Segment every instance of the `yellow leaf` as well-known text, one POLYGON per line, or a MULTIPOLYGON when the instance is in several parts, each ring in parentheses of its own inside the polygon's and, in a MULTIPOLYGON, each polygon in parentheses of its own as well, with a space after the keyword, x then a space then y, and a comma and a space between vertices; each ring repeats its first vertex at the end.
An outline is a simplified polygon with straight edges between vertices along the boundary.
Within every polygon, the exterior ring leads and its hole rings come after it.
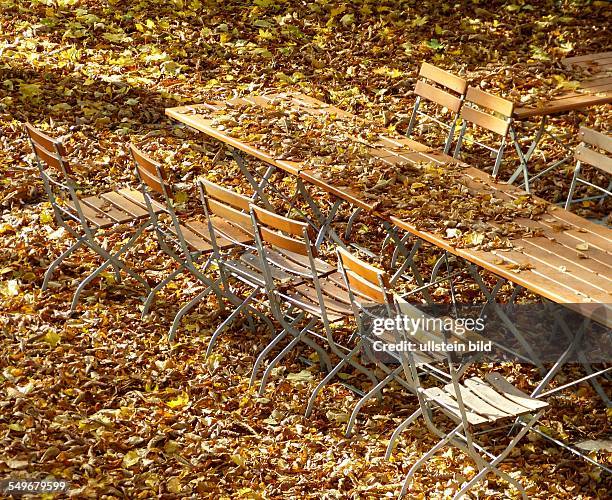
POLYGON ((414 189, 418 189, 427 186, 423 183, 419 182, 415 182, 411 184, 411 188, 414 189))
POLYGON ((245 466, 245 462, 244 460, 241 456, 237 454, 233 454, 232 456, 231 454, 231 460, 237 465, 241 467, 243 467, 245 466))
POLYGON ((15 230, 11 225, 7 223, 2 223, 4 224, 0 224, 0 235, 10 232, 15 232, 15 230))
POLYGON ((185 392, 183 391, 178 397, 174 399, 167 402, 166 404, 171 408, 175 408, 184 406, 188 404, 189 402, 189 395, 185 392))
POLYGON ((175 194, 174 200, 176 204, 184 204, 188 201, 188 196, 186 192, 180 191, 175 194))
POLYGON ((124 455, 122 462, 123 467, 128 468, 140 462, 141 458, 141 454, 136 450, 132 450, 130 451, 124 455))
POLYGON ((586 251, 590 248, 589 247, 588 243, 581 243, 576 245, 576 249, 580 251, 586 251))
POLYGON ((44 337, 44 340, 53 348, 59 343, 61 339, 61 335, 54 331, 48 331, 44 337))
POLYGON ((20 87, 20 91, 21 95, 25 98, 29 98, 34 97, 40 94, 41 93, 41 89, 40 85, 34 84, 21 84, 20 87))
POLYGON ((169 479, 166 484, 168 490, 172 493, 177 494, 181 492, 182 487, 181 482, 179 478, 175 476, 169 479))

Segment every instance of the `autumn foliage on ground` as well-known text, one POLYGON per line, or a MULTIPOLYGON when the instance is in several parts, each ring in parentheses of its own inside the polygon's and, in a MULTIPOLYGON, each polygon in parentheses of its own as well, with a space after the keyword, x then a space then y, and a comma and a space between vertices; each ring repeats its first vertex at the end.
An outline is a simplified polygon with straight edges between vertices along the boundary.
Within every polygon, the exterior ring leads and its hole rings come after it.
MULTIPOLYGON (((237 325, 222 336, 211 357, 203 355, 212 330, 221 320, 213 297, 184 319, 175 345, 165 339, 176 308, 201 290, 190 277, 179 278, 160 293, 151 314, 141 321, 138 286, 128 280, 118 284, 109 272, 89 287, 74 316, 66 314, 77 282, 100 263, 91 252, 80 251, 66 261, 46 292, 39 291, 46 266, 72 241, 56 227, 22 127, 28 121, 65 140, 82 194, 95 194, 136 182, 127 147, 132 140, 163 162, 176 183, 186 210, 198 210, 192 183, 198 174, 247 192, 245 180, 227 158, 212 165, 219 146, 163 117, 166 107, 277 89, 296 89, 401 132, 414 99, 411 93, 421 61, 428 61, 466 77, 481 88, 524 104, 573 87, 576 78, 558 63, 562 57, 610 50, 610 7, 603 1, 466 2, 317 1, 93 0, 0 0, 0 477, 56 477, 70 481, 74 497, 183 498, 378 498, 397 494, 408 468, 436 442, 420 421, 403 434, 392 461, 384 460, 385 444, 396 425, 417 408, 417 400, 395 386, 365 408, 352 439, 343 437, 346 421, 358 397, 340 383, 332 383, 319 398, 312 418, 303 418, 307 397, 322 375, 297 357, 310 355, 308 349, 291 354, 276 372, 263 398, 247 387, 251 367, 268 336, 237 325)), ((600 470, 534 435, 524 439, 503 466, 535 498, 604 498, 612 484, 600 470)), ((546 434, 576 442, 605 437, 611 418, 589 385, 555 396, 539 427, 546 434)), ((452 494, 475 467, 459 452, 450 448, 431 459, 412 484, 411 497, 443 498, 452 494)), ((575 146, 579 123, 605 131, 610 122, 609 106, 557 117, 551 124, 569 146, 575 146)), ((153 282, 159 282, 170 265, 151 238, 144 238, 127 259, 153 282)), ((535 186, 536 192, 552 202, 563 198, 572 174, 569 164, 535 186)), ((514 383, 528 392, 541 377, 532 366, 496 366, 514 383)), ((471 492, 481 498, 506 498, 517 493, 492 476, 471 492)), ((372 242, 383 237, 375 222, 364 219, 359 227, 359 237, 372 242)), ((536 166, 563 155, 563 148, 548 145, 537 155, 536 166)), ((568 367, 556 383, 582 376, 578 368, 568 367)), ((432 129, 424 129, 424 139, 440 145, 443 139, 432 129)), ((458 293, 476 298, 478 289, 466 282, 458 293)), ((599 450, 592 457, 610 464, 610 454, 599 450)), ((449 292, 441 286, 435 293, 442 298, 449 292)))

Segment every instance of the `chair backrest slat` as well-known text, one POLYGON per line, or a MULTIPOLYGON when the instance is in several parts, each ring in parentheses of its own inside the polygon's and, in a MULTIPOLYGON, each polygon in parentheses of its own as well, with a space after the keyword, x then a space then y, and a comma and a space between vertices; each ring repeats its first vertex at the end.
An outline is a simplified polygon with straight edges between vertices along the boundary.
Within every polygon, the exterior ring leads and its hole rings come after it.
POLYGON ((255 211, 258 219, 262 223, 271 227, 276 230, 284 232, 291 235, 301 237, 304 235, 304 231, 308 231, 309 225, 303 222, 296 221, 272 212, 257 206, 251 205, 255 211))
POLYGON ((264 226, 260 226, 260 231, 263 241, 275 247, 302 255, 307 256, 308 254, 308 246, 305 241, 296 239, 271 230, 264 226))
POLYGON ((249 233, 252 234, 252 222, 248 213, 239 211, 234 208, 210 198, 207 201, 208 207, 211 213, 227 220, 239 226, 244 229, 249 233))
POLYGON ((435 87, 423 81, 419 80, 416 85, 414 92, 415 94, 445 107, 451 111, 458 112, 462 103, 461 99, 445 91, 435 87))
POLYGON ((309 229, 308 224, 290 219, 274 213, 252 204, 251 203, 250 208, 255 215, 261 237, 263 241, 273 246, 301 255, 308 256, 310 251, 312 255, 316 254, 315 248, 306 239, 309 229), (282 234, 286 232, 289 236, 282 234))
POLYGON ((608 153, 612 154, 612 137, 605 134, 586 127, 581 127, 580 129, 579 136, 580 140, 590 145, 594 146, 603 150, 608 153))
POLYGON ((217 200, 236 209, 248 212, 251 200, 247 197, 218 185, 204 178, 200 178, 199 180, 204 186, 208 196, 217 200))
POLYGON ((511 117, 514 109, 514 103, 510 101, 483 91, 475 87, 470 86, 467 91, 466 98, 466 102, 470 102, 487 109, 493 112, 497 112, 506 117, 511 117))
POLYGON ((164 181, 167 180, 166 174, 164 170, 159 163, 155 161, 146 155, 132 144, 131 143, 130 149, 134 159, 141 170, 144 170, 152 176, 157 177, 161 174, 161 176, 164 181))
POLYGON ((582 144, 577 147, 575 151, 575 159, 593 166, 607 173, 612 175, 612 158, 593 150, 582 144))
POLYGON ((65 163, 63 163, 61 158, 56 154, 49 151, 43 147, 38 143, 32 142, 33 147, 36 154, 38 158, 42 161, 48 166, 61 173, 64 167, 65 163))
POLYGON ((389 286, 389 281, 387 273, 359 259, 345 249, 338 247, 337 251, 339 258, 339 262, 344 270, 351 289, 363 297, 368 298, 378 303, 385 303, 389 297, 385 288, 389 286))
POLYGON ((26 123, 25 127, 32 142, 41 146, 46 150, 53 153, 58 154, 61 156, 66 156, 66 151, 61 141, 53 138, 45 134, 41 131, 33 126, 29 123, 26 123))
POLYGON ((428 63, 424 62, 421 67, 419 72, 419 76, 426 78, 436 83, 454 91, 461 95, 465 93, 468 85, 467 81, 453 74, 428 63))
POLYGON ((132 144, 129 146, 136 165, 137 171, 140 178, 151 190, 165 196, 171 196, 171 190, 167 180, 167 178, 163 168, 160 164, 147 156, 132 144))
POLYGON ((476 124, 485 129, 505 137, 510 125, 509 122, 471 107, 464 105, 461 111, 461 117, 468 122, 476 124))

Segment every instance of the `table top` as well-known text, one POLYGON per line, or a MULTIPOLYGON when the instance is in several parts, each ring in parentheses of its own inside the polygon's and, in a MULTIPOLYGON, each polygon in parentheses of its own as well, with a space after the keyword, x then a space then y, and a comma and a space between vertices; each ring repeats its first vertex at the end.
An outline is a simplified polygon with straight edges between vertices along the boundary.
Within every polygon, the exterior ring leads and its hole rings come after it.
POLYGON ((589 71, 592 75, 580 82, 576 90, 565 92, 546 101, 537 103, 532 106, 517 107, 514 111, 514 118, 520 121, 539 116, 551 115, 578 109, 585 109, 592 106, 600 105, 612 102, 612 52, 605 52, 562 59, 562 64, 568 68, 580 67, 589 71))
MULTIPOLYGON (((262 149, 218 129, 207 115, 199 113, 198 109, 222 109, 226 103, 216 102, 166 109, 166 115, 267 163, 301 178, 332 194, 388 220, 398 227, 449 252, 552 301, 563 304, 612 328, 612 230, 594 223, 554 205, 538 200, 547 205, 547 212, 537 219, 516 218, 513 222, 525 229, 526 235, 512 241, 512 248, 493 250, 454 247, 441 232, 424 230, 394 214, 392 210, 379 213, 377 200, 350 187, 340 185, 323 177, 318 167, 306 167, 300 162, 278 159, 262 149)), ((387 162, 414 163, 430 162, 439 166, 457 161, 451 157, 407 138, 389 133, 380 136, 369 153, 387 162)), ((263 106, 278 98, 289 99, 299 112, 315 114, 330 113, 337 116, 352 117, 350 113, 299 93, 283 93, 264 96, 249 96, 228 101, 232 105, 247 103, 263 106)), ((503 200, 514 200, 528 195, 518 187, 496 182, 489 174, 472 167, 466 167, 462 172, 462 183, 468 187, 470 193, 486 193, 503 200)), ((383 191, 377 198, 386 196, 383 191)), ((495 223, 487 223, 494 229, 495 223)))

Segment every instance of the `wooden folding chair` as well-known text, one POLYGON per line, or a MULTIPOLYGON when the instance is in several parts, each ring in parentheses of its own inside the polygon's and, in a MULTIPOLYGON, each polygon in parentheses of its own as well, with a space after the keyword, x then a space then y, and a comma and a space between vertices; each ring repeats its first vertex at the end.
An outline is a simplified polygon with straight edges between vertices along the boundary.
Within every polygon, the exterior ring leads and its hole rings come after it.
MULTIPOLYGON (((182 318, 186 314, 211 292, 217 296, 219 307, 224 310, 223 298, 230 297, 220 289, 220 279, 212 279, 205 274, 209 267, 213 257, 213 241, 208 222, 203 222, 194 218, 183 222, 179 217, 174 207, 174 195, 172 187, 161 165, 147 156, 132 144, 130 148, 136 167, 137 174, 141 182, 141 191, 133 200, 148 210, 160 248, 178 264, 178 268, 151 290, 144 307, 143 316, 147 314, 156 293, 168 284, 181 273, 186 271, 203 284, 206 288, 180 308, 173 321, 168 334, 169 341, 173 340, 182 318), (169 224, 161 223, 160 214, 170 217, 169 224)), ((245 232, 233 231, 233 235, 240 243, 247 244, 252 242, 252 237, 245 232)), ((234 243, 224 238, 216 238, 215 243, 223 248, 230 248, 234 243)), ((229 231, 229 226, 218 220, 217 222, 229 231)))
POLYGON ((77 189, 71 177, 72 171, 65 148, 60 140, 54 139, 28 123, 25 127, 31 144, 47 196, 51 204, 57 224, 74 237, 76 241, 55 260, 51 264, 45 273, 42 290, 46 290, 55 269, 70 255, 81 246, 89 248, 103 258, 104 262, 84 279, 79 284, 72 299, 70 311, 75 311, 80 295, 86 286, 111 265, 114 269, 117 281, 121 280, 121 270, 142 284, 149 293, 150 288, 146 280, 125 265, 121 258, 134 244, 138 238, 151 223, 148 212, 131 200, 137 191, 127 188, 82 198, 77 195, 77 189), (112 233, 130 230, 126 225, 134 226, 135 230, 129 239, 115 252, 105 249, 101 241, 112 233))
POLYGON ((470 86, 467 91, 464 104, 460 112, 462 123, 453 157, 458 158, 464 141, 468 123, 485 130, 502 139, 495 147, 476 139, 469 141, 475 144, 495 155, 495 161, 492 171, 493 177, 497 177, 511 128, 514 103, 483 91, 475 87, 470 86))
POLYGON ((580 176, 583 163, 593 167, 605 175, 612 175, 612 157, 606 155, 612 154, 612 137, 602 133, 585 127, 581 127, 579 134, 582 143, 576 148, 574 155, 576 162, 574 172, 567 199, 565 205, 565 209, 568 209, 572 203, 599 199, 601 204, 606 197, 612 195, 612 179, 606 188, 601 187, 588 181, 584 178, 580 176), (573 199, 577 183, 581 183, 603 192, 603 195, 585 197, 578 199, 573 199), (597 151, 598 149, 603 150, 603 154, 597 151))
POLYGON ((420 77, 413 92, 417 95, 406 134, 409 137, 413 136, 417 115, 434 122, 448 131, 443 153, 448 154, 454 137, 455 127, 468 86, 467 81, 435 66, 425 62, 421 66, 419 73, 420 77), (429 114, 424 111, 423 100, 430 102, 439 113, 429 114), (450 113, 450 123, 441 120, 440 116, 450 113))
POLYGON ((255 249, 253 235, 253 228, 249 211, 252 199, 213 183, 202 176, 197 181, 200 194, 205 213, 212 246, 212 259, 218 268, 225 295, 235 307, 231 314, 214 330, 207 348, 206 356, 210 355, 218 337, 241 313, 245 313, 248 321, 252 324, 252 316, 258 316, 273 333, 274 328, 269 318, 252 305, 265 294, 265 284, 263 274, 253 266, 255 249), (240 297, 239 288, 245 288, 250 289, 245 298, 240 297), (231 277, 243 285, 242 287, 233 287, 231 277))
MULTIPOLYGON (((268 365, 261 379, 259 393, 263 394, 272 370, 289 352, 301 342, 317 351, 322 368, 328 370, 333 369, 328 354, 314 339, 322 340, 336 354, 343 356, 351 349, 339 345, 333 338, 331 325, 350 318, 352 313, 347 292, 343 286, 341 277, 334 267, 318 259, 311 228, 308 224, 289 219, 252 205, 251 212, 258 258, 255 264, 264 277, 269 306, 274 319, 280 324, 281 330, 261 352, 256 360, 251 380, 253 385, 262 364, 270 352, 289 335, 294 337, 268 365), (315 328, 322 325, 325 331, 324 336, 315 328)), ((375 384, 376 378, 374 374, 351 357, 349 364, 366 374, 375 384)))
MULTIPOLYGON (((442 439, 421 457, 409 470, 399 496, 401 499, 406 494, 412 477, 425 462, 443 447, 450 444, 460 449, 476 463, 479 471, 461 486, 454 499, 459 499, 472 487, 492 472, 512 485, 519 491, 525 500, 527 497, 523 488, 518 481, 497 467, 512 451, 522 438, 535 424, 549 404, 532 397, 517 389, 498 373, 489 373, 484 378, 472 377, 460 381, 469 363, 457 362, 448 350, 446 354, 446 361, 450 382, 442 386, 423 386, 420 381, 419 367, 420 363, 411 351, 402 351, 401 361, 405 376, 414 385, 419 403, 419 408, 396 428, 389 442, 386 457, 390 456, 398 435, 420 416, 424 418, 426 425, 431 432, 442 439), (517 424, 522 426, 518 433, 511 439, 502 452, 494 455, 475 440, 481 436, 517 424), (433 417, 433 411, 439 411, 453 422, 454 428, 449 432, 441 427, 433 417)), ((399 340, 407 340, 406 332, 396 331, 399 340)), ((404 314, 409 314, 411 309, 404 309, 404 314)), ((492 439, 487 439, 483 443, 490 443, 492 439)))

